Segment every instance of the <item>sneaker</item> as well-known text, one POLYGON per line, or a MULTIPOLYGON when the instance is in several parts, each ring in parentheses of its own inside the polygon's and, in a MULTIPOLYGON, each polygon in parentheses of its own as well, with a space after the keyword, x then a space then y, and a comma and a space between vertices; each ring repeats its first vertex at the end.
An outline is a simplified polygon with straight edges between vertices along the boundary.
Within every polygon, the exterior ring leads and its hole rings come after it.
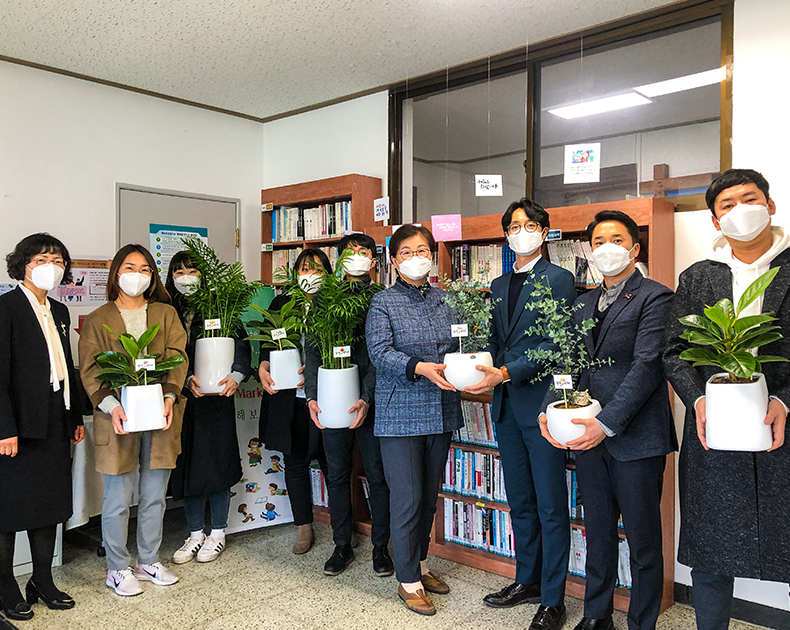
POLYGON ((205 534, 201 533, 201 538, 196 538, 190 537, 186 539, 183 545, 173 554, 173 562, 176 564, 184 564, 193 560, 206 539, 205 534))
POLYGON ((140 580, 149 581, 160 586, 168 586, 174 584, 179 581, 178 575, 163 566, 160 562, 150 564, 137 564, 135 571, 135 576, 140 580))
POLYGON ((210 536, 206 538, 197 555, 197 561, 201 563, 211 562, 217 559, 225 549, 225 537, 216 537, 210 536))
POLYGON ((121 596, 134 596, 144 592, 140 583, 130 567, 119 571, 112 570, 108 571, 106 582, 107 586, 115 590, 116 593, 121 596))

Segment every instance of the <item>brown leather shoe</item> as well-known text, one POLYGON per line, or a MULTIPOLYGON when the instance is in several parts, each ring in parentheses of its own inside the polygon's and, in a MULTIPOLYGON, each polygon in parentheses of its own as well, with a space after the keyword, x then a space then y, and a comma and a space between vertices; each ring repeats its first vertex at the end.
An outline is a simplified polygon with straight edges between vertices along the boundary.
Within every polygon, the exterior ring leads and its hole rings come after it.
POLYGON ((423 589, 419 589, 416 593, 408 593, 400 584, 398 587, 398 594, 409 609, 419 614, 428 616, 436 614, 436 609, 430 598, 423 589))
POLYGON ((299 555, 303 554, 310 550, 315 539, 315 536, 312 523, 308 524, 297 526, 297 536, 293 546, 293 553, 299 555))
POLYGON ((429 571, 429 572, 421 576, 421 581, 426 592, 440 594, 448 594, 450 591, 450 587, 446 582, 429 571))

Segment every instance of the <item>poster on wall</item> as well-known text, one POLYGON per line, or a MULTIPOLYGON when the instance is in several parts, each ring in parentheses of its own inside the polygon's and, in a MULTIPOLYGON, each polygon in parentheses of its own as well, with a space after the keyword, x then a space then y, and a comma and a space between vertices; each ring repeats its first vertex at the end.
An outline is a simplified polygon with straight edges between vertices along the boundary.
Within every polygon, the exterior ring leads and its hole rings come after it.
POLYGON ((109 266, 111 261, 105 257, 87 258, 72 258, 72 281, 66 285, 61 285, 56 288, 56 299, 69 306, 85 306, 96 307, 106 302, 106 287, 109 274, 109 266))
POLYGON ((155 224, 149 224, 150 251, 156 262, 158 272, 163 283, 165 282, 170 261, 174 254, 185 249, 182 238, 199 238, 208 245, 208 228, 155 224))
POLYGON ((293 522, 293 518, 284 476, 284 459, 282 453, 265 450, 259 435, 259 416, 262 396, 264 392, 256 381, 249 381, 241 384, 235 395, 236 419, 243 474, 241 481, 231 488, 231 499, 227 532, 231 533, 293 522))
POLYGON ((600 182, 601 143, 588 143, 584 144, 565 145, 564 162, 564 184, 583 183, 591 183, 600 182))

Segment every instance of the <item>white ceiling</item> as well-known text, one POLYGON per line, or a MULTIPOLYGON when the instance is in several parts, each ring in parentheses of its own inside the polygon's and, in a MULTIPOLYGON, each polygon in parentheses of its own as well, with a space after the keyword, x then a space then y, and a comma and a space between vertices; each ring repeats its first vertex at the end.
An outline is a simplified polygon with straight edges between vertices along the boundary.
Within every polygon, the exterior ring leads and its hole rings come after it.
POLYGON ((260 118, 265 118, 394 83, 412 77, 494 54, 668 4, 665 0, 382 0, 0 0, 0 55, 151 91, 260 118))

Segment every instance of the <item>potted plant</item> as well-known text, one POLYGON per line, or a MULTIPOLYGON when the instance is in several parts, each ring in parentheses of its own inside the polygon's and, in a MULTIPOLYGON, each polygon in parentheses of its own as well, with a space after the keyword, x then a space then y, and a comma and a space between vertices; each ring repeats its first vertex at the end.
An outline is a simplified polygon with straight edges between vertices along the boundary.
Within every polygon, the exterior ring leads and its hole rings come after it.
POLYGON ((136 340, 130 333, 116 334, 106 325, 107 330, 119 340, 125 352, 108 351, 95 355, 94 360, 101 369, 97 378, 109 383, 112 389, 121 389, 120 401, 127 419, 123 424, 126 432, 137 432, 163 429, 166 425, 164 414, 164 401, 161 382, 169 371, 181 365, 185 360, 180 354, 159 361, 160 354, 147 354, 146 349, 158 332, 160 325, 156 324, 149 328, 136 340))
POLYGON ((781 339, 780 326, 773 324, 777 319, 772 312, 753 315, 744 315, 744 310, 762 295, 778 272, 780 267, 775 267, 759 277, 744 291, 735 308, 731 300, 725 298, 704 310, 704 315, 688 315, 679 320, 688 328, 679 336, 691 344, 702 347, 685 349, 679 358, 692 362, 693 367, 710 366, 723 370, 712 375, 706 383, 706 439, 708 447, 715 450, 740 451, 765 451, 772 446, 772 427, 764 423, 769 401, 768 391, 762 369, 764 363, 789 361, 785 357, 756 354, 759 348, 781 339))
POLYGON ((535 348, 527 351, 527 357, 542 367, 531 382, 537 382, 552 376, 548 386, 563 399, 550 404, 546 411, 548 430, 552 437, 563 446, 585 434, 585 426, 572 423, 572 419, 584 419, 596 417, 602 409, 600 403, 591 397, 588 390, 576 390, 583 370, 612 364, 612 359, 591 359, 586 350, 585 337, 595 324, 593 319, 584 320, 577 324, 572 324, 573 313, 581 307, 567 304, 565 300, 558 301, 553 297, 550 285, 537 281, 531 296, 537 299, 526 302, 526 309, 538 311, 536 322, 525 334, 551 338, 556 348, 535 348))
POLYGON ((235 348, 234 336, 242 329, 241 315, 248 307, 260 283, 246 281, 240 261, 231 264, 221 261, 212 248, 198 238, 184 238, 183 242, 191 260, 200 273, 200 282, 195 291, 185 297, 190 308, 203 318, 203 331, 196 342, 194 373, 200 384, 201 394, 218 394, 224 389, 218 384, 231 373, 235 348))
POLYGON ((296 306, 298 301, 294 298, 283 306, 280 311, 273 311, 265 310, 255 304, 250 304, 251 308, 262 314, 264 319, 248 322, 249 326, 258 330, 259 334, 250 335, 247 340, 261 342, 261 347, 270 350, 269 360, 271 376, 274 382, 273 388, 277 390, 294 389, 303 381, 303 375, 299 373, 302 365, 300 338, 304 328, 304 311, 296 306))
POLYGON ((453 336, 459 336, 459 353, 446 353, 443 360, 446 366, 444 373, 445 378, 460 391, 477 384, 484 379, 485 373, 476 369, 477 364, 493 368, 493 359, 490 353, 483 350, 488 343, 493 305, 488 289, 480 281, 449 280, 446 276, 443 280, 447 294, 446 303, 459 313, 461 327, 458 331, 454 325, 453 336))

